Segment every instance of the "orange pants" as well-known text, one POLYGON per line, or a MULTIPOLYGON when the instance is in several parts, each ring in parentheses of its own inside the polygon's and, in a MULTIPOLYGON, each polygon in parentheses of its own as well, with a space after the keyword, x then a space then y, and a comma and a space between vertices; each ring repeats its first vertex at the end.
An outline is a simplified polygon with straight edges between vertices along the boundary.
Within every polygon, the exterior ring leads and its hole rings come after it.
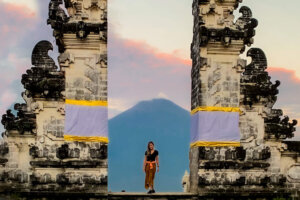
POLYGON ((145 168, 146 173, 145 182, 145 188, 148 189, 151 185, 151 188, 154 188, 154 180, 156 169, 156 164, 157 163, 153 162, 151 164, 148 162, 147 161, 145 168), (149 166, 152 165, 152 168, 149 166))

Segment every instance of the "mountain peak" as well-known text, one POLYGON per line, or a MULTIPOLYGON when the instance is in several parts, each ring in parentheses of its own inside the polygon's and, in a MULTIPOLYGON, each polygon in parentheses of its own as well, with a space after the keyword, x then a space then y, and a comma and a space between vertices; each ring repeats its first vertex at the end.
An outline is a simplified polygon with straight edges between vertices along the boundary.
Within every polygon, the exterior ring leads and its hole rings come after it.
POLYGON ((159 157, 161 165, 160 169, 161 171, 156 180, 157 189, 164 191, 182 191, 181 180, 188 167, 190 120, 190 113, 184 109, 167 99, 152 99, 154 100, 141 101, 128 110, 109 120, 109 139, 110 141, 108 150, 109 158, 109 168, 110 172, 109 181, 109 188, 113 191, 120 191, 124 189, 127 191, 144 191, 143 183, 145 178, 142 169, 143 160, 148 141, 153 141, 157 150, 159 151, 159 157))
POLYGON ((160 98, 156 98, 156 99, 149 100, 145 100, 138 103, 133 107, 131 107, 135 109, 146 108, 144 107, 154 109, 156 108, 169 107, 176 107, 181 108, 181 107, 171 101, 167 99, 160 98))
POLYGON ((189 112, 171 101, 167 99, 160 98, 156 98, 156 99, 149 100, 145 100, 137 103, 136 105, 124 112, 111 119, 112 121, 116 119, 116 118, 125 117, 125 116, 128 117, 133 114, 135 115, 139 115, 137 114, 142 113, 144 114, 159 113, 173 114, 178 113, 187 113, 189 112))

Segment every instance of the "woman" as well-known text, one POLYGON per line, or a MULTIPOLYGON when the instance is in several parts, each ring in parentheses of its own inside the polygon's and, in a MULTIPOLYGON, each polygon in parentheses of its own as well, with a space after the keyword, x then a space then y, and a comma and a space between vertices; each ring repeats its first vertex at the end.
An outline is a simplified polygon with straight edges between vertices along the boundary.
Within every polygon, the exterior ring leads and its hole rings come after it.
POLYGON ((145 187, 146 189, 150 188, 150 191, 149 189, 148 194, 153 193, 155 193, 154 186, 154 179, 156 170, 156 168, 158 173, 159 171, 159 164, 158 155, 158 151, 154 149, 154 144, 151 140, 148 144, 147 151, 146 149, 145 155, 143 167, 144 172, 146 173, 145 182, 145 187))

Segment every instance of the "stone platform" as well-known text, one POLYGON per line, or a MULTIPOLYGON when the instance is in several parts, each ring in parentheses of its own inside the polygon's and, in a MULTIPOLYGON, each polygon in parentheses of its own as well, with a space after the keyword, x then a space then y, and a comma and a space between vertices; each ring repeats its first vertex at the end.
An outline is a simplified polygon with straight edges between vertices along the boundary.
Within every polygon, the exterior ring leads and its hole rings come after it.
POLYGON ((99 193, 91 193, 75 192, 71 193, 51 192, 24 192, 22 193, 13 193, 2 195, 0 195, 0 200, 20 200, 18 199, 27 200, 64 200, 296 200, 299 198, 294 198, 290 196, 290 194, 261 193, 253 194, 247 193, 239 194, 237 193, 233 194, 229 194, 224 192, 198 195, 200 194, 177 192, 161 192, 152 194, 131 192, 112 192, 107 194, 99 193))
POLYGON ((109 193, 108 195, 108 199, 115 200, 194 200, 198 199, 197 196, 197 194, 189 193, 183 193, 177 192, 179 193, 171 192, 163 192, 151 194, 143 193, 133 193, 125 192, 121 192, 119 193, 109 193))
POLYGON ((76 192, 70 193, 50 192, 24 192, 20 193, 11 193, 3 195, 0 195, 0 200, 15 200, 19 199, 26 200, 48 200, 52 199, 74 200, 74 199, 79 200, 108 200, 106 199, 113 200, 169 200, 194 200, 198 199, 197 194, 187 193, 182 193, 166 192, 151 194, 144 193, 114 192, 106 194, 100 193, 90 193, 76 192))

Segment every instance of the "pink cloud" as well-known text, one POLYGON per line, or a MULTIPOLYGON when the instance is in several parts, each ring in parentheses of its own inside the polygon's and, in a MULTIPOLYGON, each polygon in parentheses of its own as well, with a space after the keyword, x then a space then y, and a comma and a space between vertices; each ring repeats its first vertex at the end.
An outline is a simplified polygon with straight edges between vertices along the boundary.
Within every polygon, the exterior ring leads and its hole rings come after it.
MULTIPOLYGON (((165 53, 162 52, 158 49, 151 46, 145 42, 143 41, 138 41, 126 39, 122 39, 122 44, 125 49, 126 47, 128 51, 132 53, 134 49, 135 57, 137 57, 147 55, 151 55, 156 59, 152 60, 147 60, 147 62, 152 68, 171 66, 176 67, 179 65, 183 65, 191 68, 192 62, 190 59, 184 59, 179 56, 179 50, 174 52, 173 54, 165 53), (161 60, 158 63, 157 60, 161 60)), ((119 37, 112 33, 111 32, 110 38, 111 36, 110 40, 113 44, 115 39, 119 37)), ((139 67, 134 64, 136 63, 131 63, 133 67, 139 67)))
POLYGON ((15 74, 16 78, 19 78, 21 74, 25 73, 28 68, 30 67, 31 63, 30 64, 30 59, 26 58, 19 58, 16 54, 12 53, 11 52, 8 56, 8 62, 9 62, 13 65, 14 65, 16 70, 14 74, 15 74))
MULTIPOLYGON (((120 38, 112 33, 109 40, 109 91, 110 97, 119 99, 131 105, 141 100, 155 98, 160 93, 164 93, 171 100, 185 108, 189 109, 190 99, 190 78, 191 60, 186 60, 181 58, 179 53, 169 54, 163 53, 144 42, 130 40, 120 38)), ((272 77, 272 81, 279 79, 281 82, 280 90, 275 108, 285 108, 286 112, 284 114, 289 115, 291 120, 299 118, 300 108, 300 80, 296 75, 295 71, 282 68, 269 67, 268 71, 272 77), (295 98, 290 98, 293 94, 295 98)), ((296 135, 300 135, 300 130, 298 130, 296 135)))
POLYGON ((300 101, 299 102, 300 96, 300 78, 296 76, 296 71, 280 67, 271 67, 267 70, 272 78, 272 81, 279 80, 281 83, 279 90, 278 98, 277 102, 274 107, 278 108, 283 109, 284 113, 284 115, 288 115, 291 119, 298 119, 298 124, 297 131, 295 135, 295 139, 300 139, 300 101))
POLYGON ((121 38, 110 32, 108 45, 109 79, 109 98, 119 99, 127 103, 125 105, 132 105, 142 100, 157 98, 158 94, 162 93, 169 97, 169 99, 182 106, 183 107, 188 108, 190 103, 190 79, 191 61, 182 58, 176 53, 172 54, 164 53, 142 41, 137 41, 121 38))
POLYGON ((1 45, 0 54, 0 60, 1 58, 0 67, 1 73, 2 74, 0 81, 0 95, 1 112, 7 109, 10 105, 14 103, 19 94, 17 94, 22 86, 20 81, 18 88, 15 84, 16 81, 21 80, 21 75, 25 73, 26 69, 30 67, 30 58, 26 57, 27 53, 25 50, 31 52, 32 49, 29 49, 21 45, 23 44, 21 43, 35 39, 30 32, 34 30, 37 26, 39 19, 36 12, 26 6, 14 3, 4 2, 0 0, 0 41, 1 45))
POLYGON ((280 77, 281 75, 284 79, 287 74, 288 74, 289 78, 294 82, 296 83, 300 83, 300 78, 296 75, 296 71, 294 70, 284 68, 280 67, 271 67, 267 68, 268 69, 266 70, 270 73, 274 75, 275 74, 280 77))
POLYGON ((11 91, 9 90, 5 90, 2 94, 0 98, 2 103, 11 104, 13 103, 11 102, 15 100, 17 95, 11 91))
POLYGON ((4 90, 6 91, 3 91, 0 97, 0 103, 1 101, 0 113, 4 113, 9 106, 14 103, 17 97, 17 93, 16 95, 13 91, 9 90, 4 90))
MULTIPOLYGON (((1 72, 0 85, 0 116, 13 104, 17 101, 22 102, 20 93, 24 90, 21 81, 22 74, 29 68, 31 67, 30 58, 33 47, 39 40, 47 40, 54 41, 51 28, 46 23, 49 1, 36 1, 38 8, 37 10, 30 9, 24 4, 4 2, 0 0, 0 42, 1 46, 0 53, 0 68, 1 72)), ((50 54, 56 56, 57 54, 50 53, 50 54)), ((0 132, 1 130, 1 124, 0 126, 0 132)))
MULTIPOLYGON (((25 6, 21 6, 16 4, 3 2, 0 1, 0 19, 1 17, 0 26, 0 40, 1 44, 5 46, 9 46, 16 45, 19 40, 25 35, 26 35, 26 31, 33 28, 37 20, 38 20, 37 15, 34 11, 25 6)), ((2 51, 0 49, 0 53, 4 50, 2 48, 2 51)))
MULTIPOLYGON (((2 74, 5 74, 1 77, 0 82, 0 90, 5 89, 10 86, 13 82, 17 80, 21 80, 21 77, 31 65, 30 64, 30 59, 28 58, 18 58, 17 54, 11 53, 6 57, 6 60, 2 60, 2 66, 0 62, 0 69, 2 70, 2 74)), ((21 88, 21 84, 20 82, 20 86, 21 88)))
POLYGON ((36 16, 36 12, 27 7, 26 6, 12 3, 4 2, 0 1, 1 7, 2 7, 2 11, 6 14, 12 13, 10 14, 15 14, 15 17, 19 19, 19 20, 30 19, 35 18, 36 16))

